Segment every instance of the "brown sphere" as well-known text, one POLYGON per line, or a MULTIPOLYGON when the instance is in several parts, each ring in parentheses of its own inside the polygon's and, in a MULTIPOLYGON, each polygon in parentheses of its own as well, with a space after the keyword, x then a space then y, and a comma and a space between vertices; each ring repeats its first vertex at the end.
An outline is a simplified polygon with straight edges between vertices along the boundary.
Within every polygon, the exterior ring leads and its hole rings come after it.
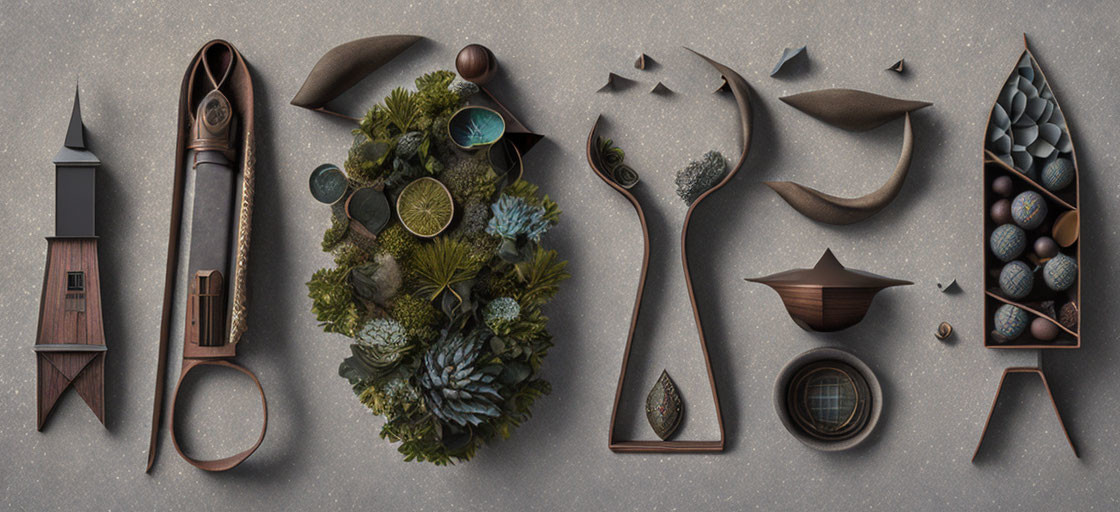
POLYGON ((1052 258, 1058 254, 1059 248, 1056 242, 1051 237, 1045 236, 1040 236, 1034 243, 1034 253, 1040 258, 1052 258))
POLYGON ((1001 176, 994 179, 992 183, 992 190, 999 195, 1006 197, 1010 197, 1013 192, 1014 186, 1012 179, 1008 176, 1001 176))
POLYGON ((1053 341, 1059 334, 1059 327, 1049 320, 1041 318, 1035 318, 1030 325, 1030 330, 1031 336, 1040 341, 1053 341))
POLYGON ((467 81, 482 85, 491 80, 496 73, 498 64, 495 56, 487 47, 477 44, 470 44, 460 51, 456 59, 456 68, 460 77, 467 81))
POLYGON ((1008 199, 1001 199, 992 204, 990 212, 990 216, 993 222, 998 225, 1008 224, 1012 222, 1011 203, 1008 199))

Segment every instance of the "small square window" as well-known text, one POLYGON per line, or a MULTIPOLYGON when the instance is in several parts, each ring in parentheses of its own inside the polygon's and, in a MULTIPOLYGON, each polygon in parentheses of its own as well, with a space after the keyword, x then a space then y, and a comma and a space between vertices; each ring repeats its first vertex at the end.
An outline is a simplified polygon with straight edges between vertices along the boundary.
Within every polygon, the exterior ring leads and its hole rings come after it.
POLYGON ((84 272, 67 272, 67 291, 84 291, 84 272))

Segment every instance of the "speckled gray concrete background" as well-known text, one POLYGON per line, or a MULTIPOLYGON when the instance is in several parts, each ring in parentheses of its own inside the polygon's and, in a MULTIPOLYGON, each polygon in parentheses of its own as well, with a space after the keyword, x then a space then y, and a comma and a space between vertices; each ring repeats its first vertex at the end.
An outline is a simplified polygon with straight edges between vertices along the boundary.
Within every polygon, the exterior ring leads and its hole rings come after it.
MULTIPOLYGON (((895 2, 891 4, 696 2, 674 8, 633 1, 581 5, 561 0, 516 8, 507 2, 327 6, 317 2, 109 3, 5 2, 0 17, 3 196, 0 212, 3 290, 0 307, 0 505, 15 509, 260 509, 477 510, 920 509, 1117 508, 1120 450, 1115 300, 1120 184, 1117 174, 1117 5, 1104 2, 895 2), (302 283, 329 259, 317 249, 328 213, 306 194, 306 175, 318 162, 343 160, 349 139, 345 123, 287 105, 316 59, 332 46, 361 36, 414 32, 431 38, 354 91, 341 102, 354 113, 423 70, 451 66, 456 51, 467 42, 487 43, 501 59, 503 73, 494 88, 531 127, 549 136, 528 158, 529 172, 565 209, 564 222, 547 237, 571 262, 573 277, 549 311, 557 345, 544 370, 555 389, 513 439, 487 447, 473 462, 445 469, 400 461, 394 447, 375 436, 380 423, 358 404, 335 369, 347 350, 343 340, 317 330, 302 283), (268 393, 272 423, 265 444, 245 465, 225 475, 203 474, 176 457, 166 436, 154 475, 143 474, 154 377, 179 79, 195 49, 214 36, 230 39, 252 64, 257 86, 259 170, 250 288, 254 296, 242 362, 257 371, 268 393), (1020 51, 1022 31, 1028 32, 1073 127, 1083 171, 1085 299, 1084 349, 1045 357, 1055 392, 1083 458, 1073 458, 1038 383, 1024 380, 1009 389, 980 462, 969 462, 1003 367, 1030 362, 1035 355, 985 351, 981 345, 979 146, 988 109, 1020 51), (677 239, 685 208, 673 194, 673 171, 712 147, 734 155, 738 138, 731 99, 710 94, 719 76, 680 46, 688 45, 740 71, 755 89, 755 142, 744 171, 698 211, 691 253, 728 429, 728 451, 721 455, 615 455, 606 448, 607 425, 640 259, 639 229, 628 203, 592 176, 582 156, 585 136, 598 113, 644 179, 638 193, 646 203, 655 251, 623 426, 648 438, 638 400, 666 366, 688 402, 684 439, 712 437, 716 427, 679 268, 677 239), (63 140, 76 74, 93 149, 105 163, 98 182, 102 269, 109 346, 108 429, 103 429, 73 393, 61 401, 44 433, 35 432, 34 335, 46 243, 53 229, 53 173, 49 161, 63 140), (883 422, 866 445, 846 454, 809 451, 786 433, 772 411, 772 382, 781 366, 803 350, 826 345, 847 346, 875 368, 887 394, 883 422), (842 195, 864 194, 886 179, 900 148, 899 122, 863 135, 834 130, 778 102, 778 96, 827 87, 851 87, 936 103, 915 116, 915 163, 902 194, 886 211, 864 223, 840 228, 818 225, 796 214, 759 181, 789 178, 842 195), (833 336, 804 333, 789 320, 774 292, 741 279, 813 263, 826 247, 854 267, 915 281, 917 285, 883 292, 862 324, 833 336), (807 44, 810 64, 780 80, 766 76, 784 46, 807 44), (640 82, 616 94, 595 94, 610 70, 640 82), (941 344, 931 334, 943 319, 958 330, 954 343, 941 344), (956 277, 964 287, 959 295, 942 295, 934 283, 956 277), (640 73, 631 64, 642 50, 662 65, 640 73), (909 73, 901 78, 882 69, 905 56, 909 73), (660 98, 645 92, 660 79, 677 94, 660 98)), ((193 450, 212 456, 248 444, 258 428, 256 397, 246 383, 220 373, 190 405, 193 450)))

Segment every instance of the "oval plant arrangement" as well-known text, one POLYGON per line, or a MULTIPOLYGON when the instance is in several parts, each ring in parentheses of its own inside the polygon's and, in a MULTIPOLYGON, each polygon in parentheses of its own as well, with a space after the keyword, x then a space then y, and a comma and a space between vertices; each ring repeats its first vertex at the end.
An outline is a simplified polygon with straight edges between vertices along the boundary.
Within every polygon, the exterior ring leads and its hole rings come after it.
POLYGON ((350 337, 350 356, 341 363, 338 374, 348 380, 359 401, 385 420, 379 436, 397 444, 405 460, 426 461, 441 465, 470 459, 480 447, 496 438, 508 438, 514 429, 529 418, 534 401, 551 390, 548 382, 540 377, 541 364, 553 343, 542 308, 555 296, 559 284, 569 276, 557 252, 542 246, 542 236, 559 221, 560 208, 534 185, 522 179, 508 179, 509 168, 494 170, 489 151, 475 151, 500 140, 506 124, 499 113, 486 109, 470 109, 467 102, 479 87, 456 79, 451 71, 437 71, 415 79, 416 91, 397 88, 363 117, 344 166, 348 191, 379 190, 393 207, 383 225, 378 216, 360 220, 342 209, 332 208, 331 227, 323 234, 322 249, 333 256, 334 266, 317 270, 307 284, 313 312, 324 331, 350 337), (458 132, 449 125, 466 109, 483 116, 465 128, 471 144, 453 140, 458 132))

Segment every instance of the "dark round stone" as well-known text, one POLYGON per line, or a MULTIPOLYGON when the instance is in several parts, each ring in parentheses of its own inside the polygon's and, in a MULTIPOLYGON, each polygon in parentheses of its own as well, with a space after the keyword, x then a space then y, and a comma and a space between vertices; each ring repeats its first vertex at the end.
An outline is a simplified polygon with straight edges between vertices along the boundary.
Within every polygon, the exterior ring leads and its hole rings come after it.
POLYGON ((1030 332, 1031 336, 1040 341, 1052 341, 1059 335, 1060 331, 1059 327, 1052 322, 1044 318, 1038 317, 1033 320, 1030 325, 1030 332))
POLYGON ((1057 255, 1059 251, 1059 247, 1053 239, 1047 236, 1040 236, 1034 243, 1034 253, 1040 258, 1052 258, 1057 255))
POLYGON ((1001 199, 992 204, 990 214, 992 221, 998 225, 1008 224, 1012 222, 1011 203, 1009 199, 1001 199))
POLYGON ((993 180, 992 185, 992 189, 995 193, 1005 197, 1010 197, 1014 190, 1012 179, 1008 176, 1000 176, 993 180))
POLYGON ((460 77, 467 81, 482 85, 492 79, 497 70, 497 60, 493 53, 487 47, 477 44, 470 44, 460 51, 456 59, 456 68, 460 77))

